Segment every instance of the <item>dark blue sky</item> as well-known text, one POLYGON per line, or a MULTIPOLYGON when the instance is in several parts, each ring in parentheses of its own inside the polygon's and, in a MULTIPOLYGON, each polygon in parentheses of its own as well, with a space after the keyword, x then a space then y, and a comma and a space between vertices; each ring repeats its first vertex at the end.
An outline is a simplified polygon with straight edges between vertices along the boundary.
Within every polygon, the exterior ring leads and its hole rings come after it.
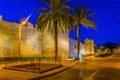
MULTIPOLYGON (((92 11, 95 11, 96 13, 93 17, 93 18, 97 23, 97 30, 95 31, 89 28, 86 28, 82 27, 81 30, 81 40, 83 43, 85 39, 94 39, 96 45, 97 44, 103 44, 109 41, 111 42, 120 43, 120 12, 120 0, 70 0, 73 1, 69 4, 76 6, 78 2, 80 3, 84 2, 86 5, 86 7, 90 5, 92 6, 92 11)), ((37 18, 39 14, 36 13, 36 11, 39 7, 43 7, 45 6, 38 1, 40 0, 0 0, 0 15, 2 15, 4 20, 6 20, 12 22, 20 22, 21 19, 27 17, 31 12, 32 14, 32 16, 30 18, 30 22, 34 24, 36 23, 37 18)), ((69 35, 75 38, 74 34, 70 33, 72 34, 69 35)))

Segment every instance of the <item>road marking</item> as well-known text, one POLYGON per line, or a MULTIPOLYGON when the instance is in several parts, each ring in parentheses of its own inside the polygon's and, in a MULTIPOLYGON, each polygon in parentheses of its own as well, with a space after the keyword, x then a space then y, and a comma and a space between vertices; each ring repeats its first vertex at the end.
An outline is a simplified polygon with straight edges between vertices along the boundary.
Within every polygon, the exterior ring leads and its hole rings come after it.
POLYGON ((97 74, 99 71, 98 69, 97 71, 93 73, 88 77, 84 76, 84 79, 82 80, 93 80, 94 79, 93 76, 97 74))
POLYGON ((99 72, 99 70, 97 70, 97 71, 90 75, 89 78, 91 78, 99 72))

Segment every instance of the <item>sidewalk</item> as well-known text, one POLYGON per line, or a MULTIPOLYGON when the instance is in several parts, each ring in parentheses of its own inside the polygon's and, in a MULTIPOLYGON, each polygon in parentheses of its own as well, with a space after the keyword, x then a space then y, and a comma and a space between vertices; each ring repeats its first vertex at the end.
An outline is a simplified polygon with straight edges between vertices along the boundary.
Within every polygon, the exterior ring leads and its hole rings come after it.
POLYGON ((62 61, 63 67, 58 68, 48 71, 45 72, 40 74, 36 73, 25 72, 12 70, 1 69, 6 65, 2 64, 0 65, 0 69, 1 67, 0 72, 0 80, 35 80, 39 78, 39 79, 42 78, 53 75, 57 73, 59 73, 74 66, 79 62, 77 61, 69 61, 65 60, 67 61, 62 61))

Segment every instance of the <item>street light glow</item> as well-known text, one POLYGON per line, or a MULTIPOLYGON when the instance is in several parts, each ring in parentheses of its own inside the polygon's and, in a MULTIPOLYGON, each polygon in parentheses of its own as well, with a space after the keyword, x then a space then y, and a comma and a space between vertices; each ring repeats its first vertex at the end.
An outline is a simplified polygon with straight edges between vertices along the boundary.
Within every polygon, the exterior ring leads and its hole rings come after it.
POLYGON ((19 41, 18 48, 19 57, 20 57, 21 51, 20 52, 21 48, 21 38, 22 26, 26 25, 26 24, 29 19, 31 15, 31 13, 19 26, 19 35, 18 33, 19 37, 19 41))
POLYGON ((27 22, 31 16, 31 13, 25 20, 21 21, 21 25, 26 25, 27 22))

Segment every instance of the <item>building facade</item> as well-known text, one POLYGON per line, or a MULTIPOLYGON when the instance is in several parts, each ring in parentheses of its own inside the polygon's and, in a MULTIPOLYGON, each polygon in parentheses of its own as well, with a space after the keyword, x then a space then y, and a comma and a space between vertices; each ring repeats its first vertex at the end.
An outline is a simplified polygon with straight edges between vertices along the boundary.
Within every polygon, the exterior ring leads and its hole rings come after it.
MULTIPOLYGON (((41 56, 41 55, 50 57, 54 57, 55 51, 54 35, 49 33, 48 31, 43 32, 45 33, 41 33, 29 22, 26 24, 28 25, 22 26, 21 38, 21 42, 20 47, 21 45, 20 52, 21 50, 20 55, 24 57, 25 56, 41 56)), ((18 51, 19 46, 18 45, 18 36, 19 28, 20 24, 11 22, 9 22, 2 20, 2 16, 0 16, 0 48, 0 57, 17 57, 19 56, 18 51)), ((61 55, 65 58, 70 57, 76 57, 77 55, 77 41, 72 39, 73 38, 68 38, 68 34, 59 33, 58 36, 58 56, 61 55)), ((85 43, 86 44, 80 43, 80 54, 86 55, 87 54, 94 54, 94 41, 92 40, 86 40, 85 43)))
POLYGON ((85 40, 85 51, 86 55, 90 55, 94 54, 94 40, 90 40, 89 39, 85 40))
MULTIPOLYGON (((55 46, 54 39, 54 35, 50 33, 47 31, 46 31, 43 33, 42 33, 36 30, 38 29, 36 28, 29 22, 26 24, 28 25, 22 26, 21 38, 20 49, 20 53, 21 57, 32 56, 42 56, 40 55, 48 57, 54 57, 55 53, 55 46)), ((0 44, 1 42, 0 47, 0 57, 19 57, 19 44, 18 40, 19 41, 18 37, 20 24, 12 22, 9 22, 2 20, 2 16, 0 16, 0 44)), ((61 55, 65 57, 68 55, 69 46, 69 42, 67 34, 65 34, 59 33, 58 38, 59 38, 58 41, 58 55, 61 55)))
MULTIPOLYGON (((71 38, 69 38, 69 57, 77 57, 77 41, 71 38)), ((86 54, 85 51, 85 45, 82 43, 80 43, 80 52, 79 50, 80 54, 85 55, 86 54)))

